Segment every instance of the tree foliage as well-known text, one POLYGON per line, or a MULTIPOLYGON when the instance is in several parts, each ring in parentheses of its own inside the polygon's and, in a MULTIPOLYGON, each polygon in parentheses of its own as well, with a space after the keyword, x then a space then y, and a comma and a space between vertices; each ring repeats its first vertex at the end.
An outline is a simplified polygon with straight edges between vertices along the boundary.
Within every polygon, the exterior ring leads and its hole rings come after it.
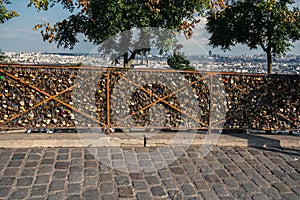
POLYGON ((176 70, 194 70, 194 66, 193 68, 190 64, 190 62, 184 54, 185 53, 179 52, 174 52, 173 55, 168 56, 167 61, 168 65, 172 68, 176 70))
MULTIPOLYGON (((209 0, 180 0, 176 1, 172 0, 88 0, 90 1, 79 0, 77 4, 73 0, 57 1, 58 2, 65 3, 64 7, 71 11, 71 15, 66 19, 51 26, 50 24, 40 24, 35 27, 37 29, 44 27, 42 31, 43 39, 52 42, 56 42, 58 46, 66 48, 73 48, 78 41, 78 35, 82 34, 86 37, 87 41, 93 42, 95 45, 99 45, 108 39, 122 32, 126 32, 123 36, 127 39, 118 38, 116 45, 122 43, 128 43, 128 38, 133 38, 133 34, 128 30, 137 29, 143 29, 140 34, 144 34, 144 36, 139 37, 142 39, 148 38, 148 42, 155 38, 155 34, 148 31, 144 31, 146 27, 158 27, 176 32, 181 31, 188 39, 192 36, 194 27, 200 20, 200 16, 205 8, 209 6, 209 0)), ((126 63, 134 58, 136 54, 142 54, 150 50, 148 48, 130 49, 121 55, 126 63)), ((163 50, 162 46, 158 47, 163 50)))
POLYGON ((208 43, 214 47, 220 46, 223 50, 230 50, 230 47, 239 43, 247 45, 251 49, 255 49, 259 47, 267 54, 268 69, 268 73, 272 73, 272 58, 285 53, 293 46, 292 43, 300 39, 300 19, 299 8, 296 7, 292 8, 294 1, 292 0, 235 0, 228 2, 225 8, 217 11, 211 12, 208 18, 207 29, 211 35, 208 43))
POLYGON ((2 24, 6 22, 8 20, 14 17, 20 16, 19 15, 16 11, 12 10, 8 10, 6 6, 6 5, 11 4, 11 2, 7 0, 0 0, 0 24, 2 24))

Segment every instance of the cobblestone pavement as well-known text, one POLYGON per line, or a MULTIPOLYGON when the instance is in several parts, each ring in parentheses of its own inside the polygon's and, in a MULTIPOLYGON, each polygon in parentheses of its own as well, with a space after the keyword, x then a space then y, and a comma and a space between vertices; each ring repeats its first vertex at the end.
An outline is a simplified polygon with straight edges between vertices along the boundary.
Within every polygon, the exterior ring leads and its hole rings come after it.
MULTIPOLYGON (((225 147, 216 147, 203 158, 199 157, 199 147, 193 146, 186 151, 173 163, 161 169, 148 172, 129 172, 119 171, 98 162, 86 148, 43 148, 21 149, 0 149, 0 199, 102 199, 212 199, 291 199, 299 199, 300 193, 300 148, 292 149, 225 147)), ((105 158, 114 166, 125 156, 120 149, 107 149, 103 148, 98 151, 99 155, 105 158)), ((138 155, 139 164, 150 166, 154 164, 148 157, 155 148, 131 148, 124 148, 138 155)), ((178 151, 163 151, 155 151, 158 157, 167 159, 178 151)))

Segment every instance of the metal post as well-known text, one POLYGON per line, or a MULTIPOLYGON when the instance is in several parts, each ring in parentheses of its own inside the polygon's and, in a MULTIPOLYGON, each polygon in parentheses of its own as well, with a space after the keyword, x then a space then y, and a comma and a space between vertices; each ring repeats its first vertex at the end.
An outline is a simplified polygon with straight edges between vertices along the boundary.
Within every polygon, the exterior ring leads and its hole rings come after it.
POLYGON ((107 110, 106 116, 107 120, 106 129, 107 134, 110 134, 111 133, 110 126, 110 71, 107 71, 106 78, 107 78, 106 91, 106 100, 107 106, 106 104, 107 110))
POLYGON ((210 77, 210 95, 209 99, 210 97, 209 106, 209 124, 208 131, 209 129, 208 134, 212 133, 211 132, 212 120, 212 105, 213 107, 212 103, 212 99, 213 95, 212 96, 213 90, 213 82, 212 84, 213 79, 213 75, 211 72, 210 77))

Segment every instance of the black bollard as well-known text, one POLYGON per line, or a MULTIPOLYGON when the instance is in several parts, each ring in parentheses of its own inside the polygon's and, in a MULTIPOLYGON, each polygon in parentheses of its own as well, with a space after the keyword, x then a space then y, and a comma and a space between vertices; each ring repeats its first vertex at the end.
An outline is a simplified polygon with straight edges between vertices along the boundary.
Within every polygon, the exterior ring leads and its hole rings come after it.
POLYGON ((145 135, 144 136, 144 147, 146 147, 147 143, 147 139, 145 135))

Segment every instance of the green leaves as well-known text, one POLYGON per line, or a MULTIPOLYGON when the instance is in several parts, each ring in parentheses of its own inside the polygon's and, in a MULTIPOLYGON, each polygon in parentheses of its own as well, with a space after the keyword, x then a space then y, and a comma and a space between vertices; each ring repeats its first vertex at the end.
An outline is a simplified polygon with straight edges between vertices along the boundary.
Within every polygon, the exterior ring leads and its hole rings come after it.
MULTIPOLYGON (((207 29, 211 35, 208 43, 214 47, 220 47, 225 50, 230 50, 230 47, 235 45, 238 43, 247 45, 250 49, 254 49, 260 47, 269 55, 274 57, 286 53, 292 45, 292 42, 300 39, 300 29, 299 8, 291 9, 293 1, 281 0, 258 0, 254 1, 250 0, 238 0, 235 1, 223 10, 215 12, 211 12, 208 18, 207 29)), ((268 60, 268 67, 271 64, 272 60, 268 60)))
POLYGON ((174 52, 173 55, 169 56, 168 55, 167 61, 168 65, 172 68, 178 70, 194 70, 194 69, 190 64, 190 62, 182 52, 174 52))
POLYGON ((19 15, 16 11, 12 10, 8 10, 5 5, 11 4, 11 2, 7 0, 0 0, 0 24, 4 23, 8 20, 15 17, 19 16, 19 15))

